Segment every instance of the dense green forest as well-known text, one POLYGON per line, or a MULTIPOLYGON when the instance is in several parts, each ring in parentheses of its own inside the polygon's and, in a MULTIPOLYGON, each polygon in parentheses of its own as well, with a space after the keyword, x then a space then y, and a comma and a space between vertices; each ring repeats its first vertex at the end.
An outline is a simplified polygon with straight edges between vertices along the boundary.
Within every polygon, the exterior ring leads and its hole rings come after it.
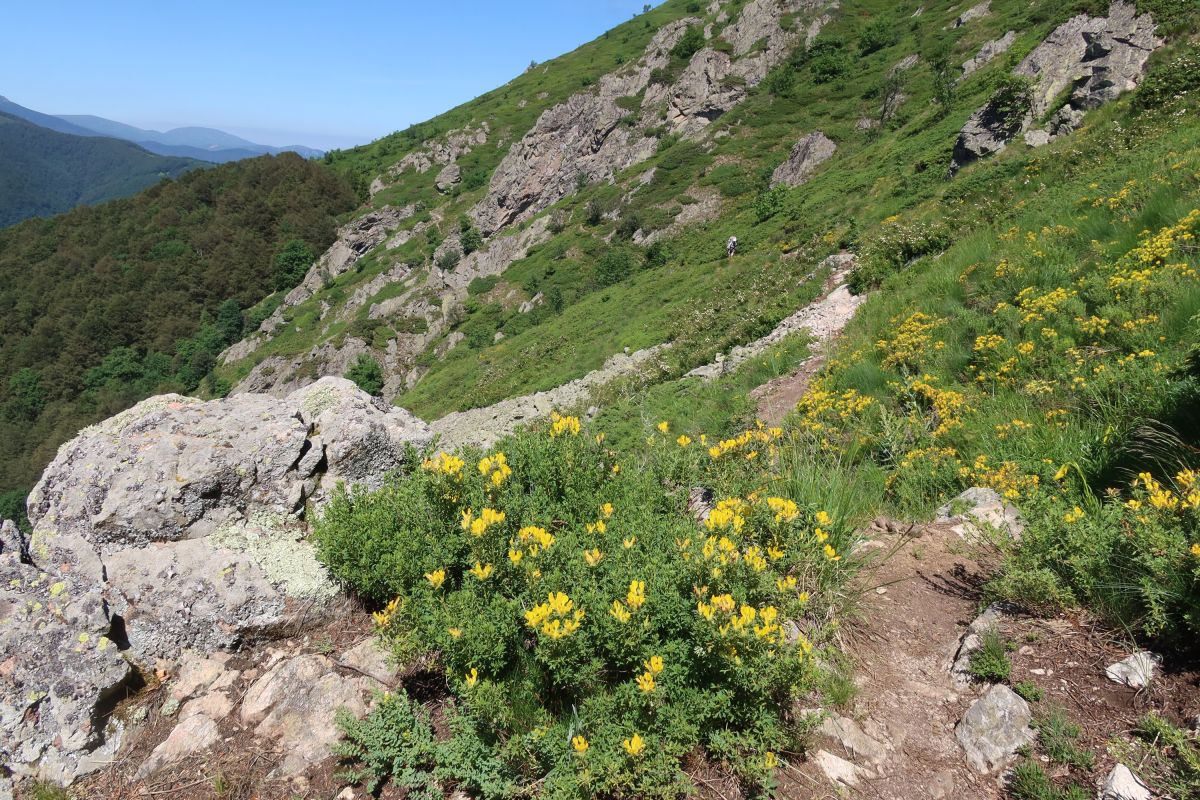
MULTIPOLYGON (((0 232, 0 439, 6 444, 6 458, 0 461, 0 516, 9 516, 61 443, 82 427, 124 409, 141 398, 163 391, 193 391, 205 380, 222 348, 242 337, 245 310, 278 288, 278 277, 296 281, 295 260, 307 263, 333 241, 339 216, 355 207, 356 199, 345 180, 321 164, 284 153, 188 173, 176 182, 164 181, 134 197, 76 210, 51 219, 28 221, 0 232)), ((225 388, 209 384, 205 389, 218 394, 225 388)))
POLYGON ((205 164, 194 159, 155 155, 130 142, 102 137, 83 137, 52 131, 0 111, 0 228, 32 217, 53 215, 81 205, 129 196, 166 178, 175 177, 205 164))

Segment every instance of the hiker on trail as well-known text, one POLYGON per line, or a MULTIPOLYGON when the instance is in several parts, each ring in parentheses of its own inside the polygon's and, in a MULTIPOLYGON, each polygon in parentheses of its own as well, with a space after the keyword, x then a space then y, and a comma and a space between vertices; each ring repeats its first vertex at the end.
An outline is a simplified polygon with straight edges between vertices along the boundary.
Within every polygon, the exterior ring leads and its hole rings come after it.
POLYGON ((727 250, 727 257, 732 257, 736 252, 738 244, 737 236, 732 236, 728 239, 726 248, 727 250))

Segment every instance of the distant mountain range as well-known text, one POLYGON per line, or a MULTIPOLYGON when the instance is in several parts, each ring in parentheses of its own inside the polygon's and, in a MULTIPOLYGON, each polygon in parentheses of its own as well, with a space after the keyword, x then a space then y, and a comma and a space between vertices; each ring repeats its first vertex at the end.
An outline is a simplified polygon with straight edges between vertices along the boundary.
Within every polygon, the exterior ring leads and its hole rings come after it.
POLYGON ((224 163, 266 154, 294 152, 306 158, 321 157, 324 151, 299 145, 276 147, 255 143, 220 130, 202 127, 182 127, 163 132, 144 129, 92 115, 51 115, 29 109, 0 96, 0 111, 23 119, 50 130, 77 136, 115 138, 135 143, 148 151, 159 155, 188 158, 215 163, 224 163))
POLYGON ((167 178, 174 178, 192 169, 211 165, 197 159, 158 155, 128 141, 91 134, 81 135, 69 132, 72 126, 60 120, 54 129, 0 110, 0 228, 32 217, 53 215, 84 205, 132 195, 167 178))

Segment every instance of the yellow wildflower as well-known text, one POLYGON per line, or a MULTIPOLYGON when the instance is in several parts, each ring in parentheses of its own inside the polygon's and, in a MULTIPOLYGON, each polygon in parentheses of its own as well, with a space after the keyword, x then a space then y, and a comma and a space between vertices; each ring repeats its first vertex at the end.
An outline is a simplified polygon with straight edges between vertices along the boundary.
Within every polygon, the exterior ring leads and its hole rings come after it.
POLYGON ((619 622, 623 624, 628 622, 631 618, 631 614, 625 607, 620 600, 614 600, 612 605, 609 610, 609 614, 615 618, 619 622))
POLYGON ((469 571, 481 581, 489 578, 492 574, 494 570, 494 566, 491 564, 483 565, 477 561, 474 567, 469 571))
POLYGON ((645 582, 640 580, 632 580, 627 593, 626 602, 629 607, 636 610, 642 606, 645 602, 645 582))
POLYGON ((647 672, 655 675, 661 673, 664 668, 664 661, 661 656, 655 655, 644 661, 643 664, 647 672))
POLYGON ((461 628, 452 627, 447 629, 448 634, 453 638, 456 639, 460 638, 463 632, 461 628))
POLYGON ((635 546, 637 540, 636 536, 624 538, 622 542, 624 549, 630 549, 635 546))
POLYGON ((777 767, 779 763, 775 753, 771 751, 767 751, 764 756, 764 767, 767 769, 773 769, 777 767))
POLYGON ((669 429, 669 422, 664 420, 657 424, 657 428, 660 432, 664 434, 668 433, 669 429))
POLYGON ((430 573, 426 573, 424 576, 435 589, 440 589, 445 580, 445 569, 439 569, 430 573))
POLYGON ((645 748, 645 742, 639 733, 635 733, 632 737, 624 740, 622 744, 627 753, 631 756, 637 757, 641 755, 645 748))
POLYGON ((1064 515, 1063 521, 1068 524, 1073 524, 1084 518, 1085 514, 1079 506, 1075 506, 1073 510, 1064 515))
POLYGON ((656 686, 654 677, 651 673, 647 671, 638 676, 636 680, 637 686, 642 692, 647 694, 653 692, 656 686))
POLYGON ((468 688, 472 688, 478 683, 478 672, 476 668, 472 668, 465 676, 465 681, 468 688))
POLYGON ((691 444, 692 440, 689 436, 685 435, 680 435, 676 440, 677 445, 682 448, 685 448, 691 444))
POLYGON ((826 543, 824 546, 823 551, 826 558, 830 561, 836 561, 840 560, 840 556, 830 544, 826 543))
POLYGON ((591 567, 595 567, 601 562, 604 557, 604 553, 597 548, 588 551, 584 551, 584 557, 587 564, 591 567))
POLYGON ((552 423, 550 433, 552 439, 564 434, 575 436, 579 434, 581 427, 579 419, 573 416, 563 416, 554 411, 551 415, 552 423))
POLYGON ((577 735, 572 738, 571 743, 573 750, 577 753, 582 754, 586 752, 590 746, 588 741, 583 735, 577 735))
POLYGON ((1192 545, 1190 549, 1191 554, 1196 557, 1200 559, 1200 542, 1199 542, 1192 545))
POLYGON ((605 519, 611 518, 615 510, 613 505, 611 502, 607 502, 602 504, 600 508, 601 514, 605 519))

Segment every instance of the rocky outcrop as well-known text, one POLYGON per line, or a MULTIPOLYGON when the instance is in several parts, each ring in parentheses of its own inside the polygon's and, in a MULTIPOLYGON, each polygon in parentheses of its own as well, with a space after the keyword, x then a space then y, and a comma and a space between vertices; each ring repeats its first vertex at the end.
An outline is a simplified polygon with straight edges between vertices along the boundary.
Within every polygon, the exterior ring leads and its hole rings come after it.
POLYGON ((961 13, 948 27, 952 29, 956 29, 964 26, 974 20, 987 16, 990 12, 990 0, 984 0, 984 1, 970 7, 961 13))
POLYGON ((1030 109, 1020 119, 991 103, 976 111, 964 126, 955 145, 951 172, 974 160, 1003 150, 1012 139, 1030 129, 1037 120, 1054 111, 1046 128, 1027 137, 1031 145, 1043 144, 1077 127, 1085 112, 1115 98, 1136 86, 1142 75, 1148 58, 1163 42, 1155 36, 1155 26, 1150 13, 1138 15, 1135 5, 1124 0, 1117 0, 1111 5, 1108 17, 1077 16, 1059 26, 1014 69, 1014 74, 1031 81, 1030 109), (1070 98, 1063 108, 1056 110, 1051 107, 1057 98, 1070 87, 1070 98))
MULTIPOLYGON (((426 143, 418 149, 406 155, 383 175, 376 178, 369 189, 372 195, 382 190, 404 172, 411 169, 419 173, 426 173, 435 165, 449 166, 478 146, 486 143, 490 130, 489 124, 485 121, 476 126, 469 125, 447 132, 444 137, 438 137, 426 143)), ((438 175, 438 181, 442 182, 443 174, 438 175)))
POLYGON ((1016 39, 1015 31, 1009 30, 1001 37, 983 44, 977 54, 963 63, 960 81, 966 78, 998 56, 1008 51, 1016 39))
MULTIPOLYGON (((424 447, 432 438, 426 426, 403 410, 382 407, 348 381, 328 377, 284 400, 252 394, 207 402, 174 395, 152 398, 105 422, 85 430, 62 447, 29 497, 31 565, 0 554, 0 661, 0 752, 13 770, 64 782, 89 771, 112 754, 120 739, 121 726, 109 716, 140 669, 174 663, 186 648, 209 654, 300 627, 326 613, 337 592, 304 536, 305 503, 320 503, 338 482, 374 485, 405 462, 409 445, 424 447)), ((165 764, 183 747, 178 740, 160 754, 165 764)))
POLYGON ((771 180, 771 186, 784 185, 790 187, 795 187, 805 183, 818 166, 830 158, 837 149, 837 145, 819 130, 803 137, 793 146, 786 161, 774 170, 771 180))
POLYGON ((654 151, 658 140, 647 132, 664 124, 670 132, 689 137, 698 136, 710 122, 724 114, 744 98, 747 90, 761 82, 771 68, 785 59, 800 36, 796 28, 784 30, 779 23, 785 13, 807 13, 819 25, 824 18, 816 13, 834 4, 831 0, 752 0, 719 35, 731 46, 732 56, 710 45, 696 52, 677 79, 668 84, 657 79, 670 60, 670 51, 689 26, 701 24, 697 18, 681 19, 658 30, 638 62, 601 79, 596 90, 576 95, 544 112, 532 130, 514 145, 493 174, 488 195, 470 212, 485 234, 532 215, 576 190, 577 185, 611 179, 614 173, 647 159, 654 151), (628 99, 643 93, 637 112, 627 111, 628 99))

